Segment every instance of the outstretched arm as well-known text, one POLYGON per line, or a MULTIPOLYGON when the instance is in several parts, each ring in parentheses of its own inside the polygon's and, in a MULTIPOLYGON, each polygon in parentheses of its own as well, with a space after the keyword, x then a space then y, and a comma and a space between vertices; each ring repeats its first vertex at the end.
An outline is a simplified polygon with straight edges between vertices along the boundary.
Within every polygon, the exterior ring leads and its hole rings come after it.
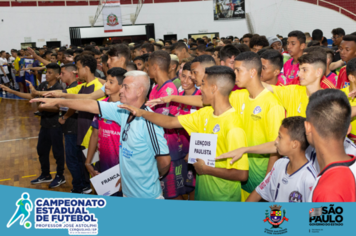
POLYGON ((100 98, 105 96, 105 93, 100 89, 88 94, 74 94, 64 93, 60 90, 56 90, 43 93, 43 96, 48 97, 63 98, 61 97, 68 99, 89 99, 96 100, 100 98))
POLYGON ((186 96, 173 95, 169 96, 156 99, 151 100, 146 102, 146 105, 150 107, 157 106, 155 105, 161 104, 165 104, 171 102, 175 102, 193 106, 202 107, 203 107, 202 96, 186 96))
POLYGON ((183 126, 179 122, 177 117, 172 117, 144 110, 128 105, 123 105, 122 105, 117 106, 119 107, 127 110, 137 117, 142 117, 156 125, 169 129, 179 128, 183 128, 183 126))
POLYGON ((37 55, 36 52, 31 48, 29 47, 27 48, 30 53, 33 57, 34 59, 39 61, 45 65, 50 64, 51 62, 46 60, 43 58, 37 55))
POLYGON ((39 102, 43 103, 39 106, 43 108, 56 106, 63 107, 67 107, 72 109, 75 110, 87 112, 95 114, 99 114, 100 113, 99 108, 97 101, 84 99, 61 99, 41 98, 35 98, 37 99, 32 99, 30 102, 32 103, 39 102))
POLYGON ((19 97, 27 99, 31 99, 33 98, 30 93, 24 93, 13 90, 9 88, 4 85, 0 85, 0 89, 1 88, 5 91, 9 93, 13 94, 19 97))
POLYGON ((260 145, 247 147, 240 148, 221 155, 215 158, 216 159, 223 159, 232 158, 231 163, 230 161, 231 164, 235 162, 241 158, 243 154, 248 153, 260 154, 275 153, 277 152, 275 145, 274 147, 274 142, 269 142, 260 145))

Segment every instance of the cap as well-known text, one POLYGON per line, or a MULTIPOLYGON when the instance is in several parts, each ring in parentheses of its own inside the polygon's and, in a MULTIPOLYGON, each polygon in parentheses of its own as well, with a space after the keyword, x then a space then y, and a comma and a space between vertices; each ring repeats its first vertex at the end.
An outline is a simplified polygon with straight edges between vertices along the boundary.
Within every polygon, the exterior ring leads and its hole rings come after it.
POLYGON ((282 44, 281 40, 279 38, 275 37, 270 37, 269 36, 268 41, 270 47, 273 43, 277 42, 280 42, 282 44))
POLYGON ((149 41, 155 41, 155 39, 154 38, 150 38, 149 41))
POLYGON ((158 45, 164 46, 163 42, 159 40, 158 41, 157 40, 155 44, 160 44, 158 45))
POLYGON ((171 61, 177 61, 179 64, 179 59, 176 55, 172 54, 170 54, 171 61))
POLYGON ((135 43, 131 42, 133 43, 131 43, 127 46, 131 46, 134 47, 135 45, 135 43))

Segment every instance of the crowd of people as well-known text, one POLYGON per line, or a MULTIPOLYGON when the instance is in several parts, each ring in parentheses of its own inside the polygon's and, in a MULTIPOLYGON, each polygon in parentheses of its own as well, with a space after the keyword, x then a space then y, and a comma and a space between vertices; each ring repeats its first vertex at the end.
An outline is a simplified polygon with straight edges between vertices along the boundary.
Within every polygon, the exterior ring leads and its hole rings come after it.
POLYGON ((24 50, 11 50, 11 55, 1 50, 2 93, 9 93, 39 103, 37 113, 41 119, 37 150, 41 167, 41 175, 30 183, 37 184, 48 182, 50 188, 58 187, 66 182, 63 172, 66 164, 72 178, 72 193, 92 193, 89 179, 119 164, 121 176, 117 183, 122 188, 112 196, 142 198, 191 200, 253 202, 263 201, 276 202, 356 202, 356 145, 355 105, 356 87, 356 33, 346 34, 342 28, 332 29, 333 46, 329 46, 323 32, 317 28, 311 34, 292 30, 285 39, 279 35, 269 38, 256 34, 246 34, 242 37, 210 38, 206 37, 167 41, 150 39, 139 43, 121 43, 100 47, 95 44, 57 48, 28 48, 24 50), (191 133, 213 134, 217 136, 216 156, 214 167, 199 158, 189 158, 190 137, 191 133), (55 179, 50 174, 49 157, 51 148, 57 165, 55 179), (99 152, 99 161, 93 161, 95 152, 99 152))

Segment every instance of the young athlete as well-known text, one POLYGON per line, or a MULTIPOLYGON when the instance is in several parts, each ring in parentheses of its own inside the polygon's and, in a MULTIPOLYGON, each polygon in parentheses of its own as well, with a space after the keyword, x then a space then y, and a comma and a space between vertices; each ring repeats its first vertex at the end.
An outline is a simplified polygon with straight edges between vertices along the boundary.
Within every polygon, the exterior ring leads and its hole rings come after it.
MULTIPOLYGON (((327 55, 327 51, 326 49, 319 46, 310 46, 312 47, 305 48, 303 51, 303 55, 306 54, 314 52, 318 52, 325 53, 327 61, 328 59, 327 55)), ((320 83, 320 87, 324 89, 326 89, 335 88, 334 84, 325 76, 328 74, 326 74, 321 78, 320 83)), ((288 83, 288 85, 301 85, 300 80, 299 76, 298 76, 288 83)), ((327 68, 326 70, 325 74, 327 72, 327 68)))
MULTIPOLYGON (((340 52, 341 59, 346 63, 350 60, 356 57, 356 36, 352 35, 348 35, 344 36, 339 48, 340 52)), ((340 89, 347 87, 350 83, 346 71, 346 67, 344 66, 340 71, 337 82, 337 88, 340 89)))
MULTIPOLYGON (((192 114, 175 117, 164 116, 124 105, 119 107, 127 109, 138 117, 142 116, 149 121, 163 127, 171 129, 174 128, 183 128, 190 134, 194 132, 201 133, 216 134, 218 137, 216 155, 232 149, 237 146, 242 147, 247 145, 246 140, 246 136, 241 126, 239 115, 229 102, 229 95, 235 83, 235 75, 232 69, 224 66, 213 66, 206 69, 206 74, 202 82, 201 90, 203 103, 213 105, 201 109, 192 114)), ((241 201, 241 182, 247 180, 249 166, 246 154, 241 160, 233 165, 228 164, 230 160, 217 161, 214 167, 207 166, 203 160, 198 160, 193 165, 197 173, 197 177, 195 189, 195 200, 218 201, 241 201)))
POLYGON ((286 78, 281 71, 283 67, 283 56, 276 50, 268 49, 270 50, 265 51, 261 56, 262 68, 261 77, 261 81, 271 85, 282 86, 287 84, 288 82, 286 78))
POLYGON ((205 74, 205 69, 207 68, 215 65, 215 61, 213 57, 208 55, 204 55, 196 57, 192 62, 191 67, 192 80, 198 89, 200 87, 205 74))
POLYGON ((319 163, 321 171, 314 186, 310 195, 309 201, 314 202, 356 202, 356 186, 355 181, 356 171, 355 156, 350 156, 345 153, 343 142, 347 133, 351 128, 350 124, 351 114, 351 108, 348 100, 346 96, 342 91, 334 90, 322 90, 314 93, 310 98, 306 113, 307 117, 305 124, 306 134, 309 143, 315 147, 317 154, 317 159, 319 163))
POLYGON ((335 73, 330 70, 330 65, 333 61, 334 55, 334 51, 330 49, 326 48, 325 48, 327 55, 327 67, 325 75, 328 80, 333 83, 334 86, 336 86, 337 76, 335 73))
POLYGON ((144 62, 145 62, 143 58, 140 56, 136 57, 133 59, 133 61, 136 65, 138 70, 143 71, 144 67, 144 62))
POLYGON ((272 86, 268 84, 264 83, 264 86, 276 95, 281 102, 287 113, 287 117, 295 116, 299 116, 306 117, 306 108, 309 101, 309 96, 315 92, 321 89, 320 84, 320 79, 324 76, 326 69, 326 54, 324 50, 322 51, 315 51, 304 55, 299 58, 300 67, 299 76, 301 85, 277 86, 272 86))
MULTIPOLYGON (((306 202, 308 199, 311 192, 311 189, 315 182, 317 174, 311 162, 305 157, 305 151, 308 146, 308 143, 306 139, 304 126, 305 118, 301 117, 290 117, 284 119, 279 130, 279 134, 275 142, 275 146, 273 152, 277 151, 280 155, 285 157, 276 161, 272 169, 261 183, 250 195, 246 201, 249 202, 257 202, 263 199, 269 202, 306 202)), ((252 149, 255 147, 247 147, 252 149)))
MULTIPOLYGON (((57 106, 52 106, 43 108, 39 105, 38 110, 42 113, 41 120, 41 128, 39 134, 37 146, 37 151, 41 167, 41 175, 37 178, 31 181, 31 184, 38 184, 46 182, 51 182, 49 186, 51 188, 58 187, 66 182, 64 175, 64 155, 63 138, 62 127, 58 121, 59 117, 59 110, 57 106), (56 160, 57 168, 57 172, 53 180, 50 171, 49 155, 52 147, 53 156, 56 160)), ((58 64, 51 63, 46 66, 47 70, 47 81, 40 84, 38 88, 41 91, 47 91, 61 89, 61 86, 59 82, 60 68, 58 64)), ((0 85, 6 91, 20 97, 27 99, 31 99, 34 97, 29 93, 23 93, 12 90, 2 85, 0 85)))
POLYGON ((287 80, 292 80, 298 76, 299 69, 299 65, 298 58, 302 56, 303 55, 303 51, 306 47, 306 38, 304 33, 300 31, 293 31, 288 34, 288 39, 287 43, 288 51, 292 58, 285 63, 283 68, 283 72, 287 80))
MULTIPOLYGON (((179 181, 182 177, 179 172, 174 171, 176 168, 180 168, 183 164, 185 155, 182 154, 181 144, 182 144, 175 129, 165 129, 165 136, 170 151, 171 161, 171 165, 168 174, 162 178, 161 183, 163 190, 163 196, 167 199, 183 199, 181 195, 185 194, 184 189, 180 187, 179 181)), ((169 78, 169 72, 171 57, 166 51, 156 51, 150 54, 148 62, 149 66, 149 77, 155 79, 156 85, 152 89, 149 95, 149 99, 155 99, 171 95, 178 95, 178 91, 174 83, 169 78)), ((157 105, 151 109, 156 113, 174 117, 177 113, 177 104, 173 103, 166 103, 168 104, 157 105)))
MULTIPOLYGON (((184 96, 201 95, 201 91, 195 87, 195 85, 191 78, 191 74, 190 70, 191 62, 187 62, 183 67, 181 78, 182 87, 183 91, 179 93, 180 96, 184 96)), ((184 184, 187 194, 189 194, 189 200, 194 200, 195 189, 196 179, 196 172, 193 166, 189 164, 184 163, 182 170, 185 179, 184 184)), ((179 129, 178 131, 182 144, 182 156, 186 155, 185 161, 187 162, 188 158, 190 138, 189 134, 183 129, 179 129)), ((197 111, 200 108, 183 104, 179 104, 177 110, 176 116, 183 115, 191 114, 197 111)))
MULTIPOLYGON (((105 171, 118 164, 119 164, 119 156, 120 138, 121 126, 114 121, 100 118, 99 116, 95 115, 93 121, 91 125, 93 129, 89 143, 88 151, 88 155, 86 160, 85 165, 89 173, 93 177, 105 171), (98 146, 99 158, 99 162, 95 166, 97 170, 91 165, 94 154, 96 150, 98 146)), ((117 67, 109 70, 108 71, 107 81, 105 85, 105 92, 109 97, 101 101, 109 102, 116 102, 120 101, 120 92, 126 71, 126 70, 117 67)), ((122 192, 113 194, 116 196, 122 196, 122 192)))
POLYGON ((169 72, 169 79, 173 82, 177 89, 181 86, 181 82, 179 76, 178 78, 177 74, 179 67, 179 59, 176 55, 172 54, 170 54, 170 59, 171 59, 170 63, 169 72))

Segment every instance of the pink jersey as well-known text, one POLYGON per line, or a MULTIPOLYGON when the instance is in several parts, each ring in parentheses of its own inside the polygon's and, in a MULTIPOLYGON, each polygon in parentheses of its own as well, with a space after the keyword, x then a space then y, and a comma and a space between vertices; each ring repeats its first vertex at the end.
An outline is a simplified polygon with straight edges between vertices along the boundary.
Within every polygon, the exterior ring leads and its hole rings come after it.
POLYGON ((294 59, 292 58, 285 63, 283 67, 284 71, 284 75, 285 75, 288 81, 292 80, 298 76, 299 70, 299 63, 295 64, 293 64, 294 59))
MULTIPOLYGON (((176 160, 185 159, 182 153, 182 149, 183 145, 180 139, 178 134, 177 129, 165 129, 165 136, 169 149, 172 162, 176 160)), ((158 85, 154 86, 149 96, 149 100, 151 100, 172 95, 178 95, 178 91, 176 87, 172 81, 168 79, 158 90, 158 85)), ((152 108, 151 108, 154 112, 165 115, 171 115, 175 116, 177 113, 178 104, 173 102, 170 103, 158 105, 152 108)))
MULTIPOLYGON (((92 127, 98 130, 98 146, 100 165, 100 172, 103 172, 118 164, 119 164, 119 158, 120 136, 121 126, 114 121, 104 119, 99 117, 95 115, 92 123, 92 127)), ((107 98, 101 101, 108 101, 109 98, 107 98)))
POLYGON ((337 76, 335 73, 331 72, 325 77, 336 86, 337 76))
POLYGON ((288 80, 286 76, 282 73, 281 72, 278 76, 278 80, 277 84, 281 84, 286 85, 292 80, 288 80))

